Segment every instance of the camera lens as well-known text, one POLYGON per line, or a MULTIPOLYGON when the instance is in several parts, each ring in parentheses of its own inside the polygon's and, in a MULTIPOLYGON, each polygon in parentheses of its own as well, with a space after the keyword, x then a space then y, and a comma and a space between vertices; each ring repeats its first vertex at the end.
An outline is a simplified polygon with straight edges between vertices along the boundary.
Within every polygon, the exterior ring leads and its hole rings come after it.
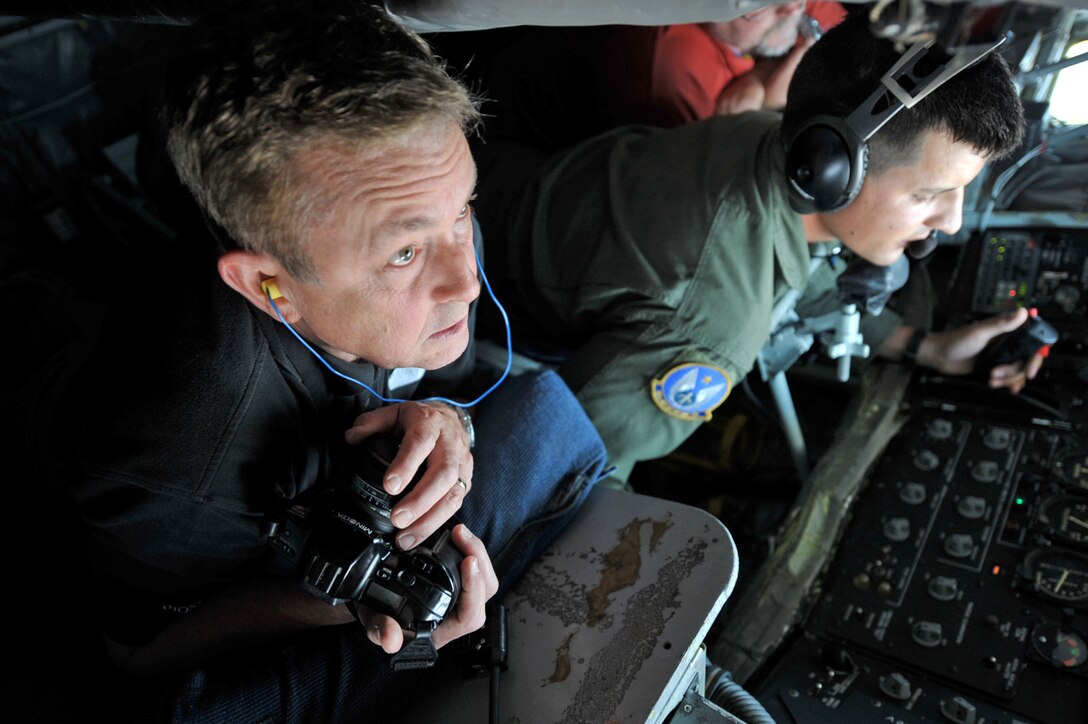
POLYGON ((350 477, 350 488, 354 496, 354 507, 379 534, 392 534, 395 529, 390 520, 391 498, 383 489, 383 478, 398 449, 397 443, 390 438, 378 437, 352 449, 348 457, 348 468, 347 473, 350 477))

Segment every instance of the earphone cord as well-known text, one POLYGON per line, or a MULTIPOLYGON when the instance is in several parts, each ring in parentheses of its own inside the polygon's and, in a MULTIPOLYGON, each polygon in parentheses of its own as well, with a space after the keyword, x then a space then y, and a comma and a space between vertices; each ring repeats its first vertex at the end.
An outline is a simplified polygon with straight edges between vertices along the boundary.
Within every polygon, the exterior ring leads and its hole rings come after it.
MULTIPOLYGON (((417 402, 437 401, 459 408, 473 408, 501 385, 509 374, 512 364, 512 337, 509 319, 507 313, 495 295, 484 271, 478 255, 474 250, 478 270, 486 290, 502 316, 505 328, 508 357, 505 369, 499 379, 476 399, 469 402, 459 402, 440 396, 427 397, 417 402)), ((271 291, 265 291, 277 316, 292 334, 297 339, 331 372, 335 375, 360 386, 369 392, 382 402, 391 403, 401 403, 411 401, 406 399, 384 397, 366 384, 333 368, 324 357, 307 342, 285 319, 272 297, 271 291)))

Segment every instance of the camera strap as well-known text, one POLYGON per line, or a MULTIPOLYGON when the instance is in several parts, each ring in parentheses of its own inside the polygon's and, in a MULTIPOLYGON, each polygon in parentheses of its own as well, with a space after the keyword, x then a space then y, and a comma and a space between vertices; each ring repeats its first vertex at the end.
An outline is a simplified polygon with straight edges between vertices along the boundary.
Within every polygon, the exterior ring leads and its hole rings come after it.
POLYGON ((405 642, 401 649, 390 657, 390 666, 395 671, 429 668, 437 661, 438 653, 432 639, 432 634, 436 626, 434 622, 418 624, 422 627, 418 630, 405 630, 405 642))
MULTIPOLYGON (((302 504, 287 499, 282 493, 277 491, 277 498, 274 507, 267 515, 262 525, 262 530, 271 549, 285 559, 289 567, 298 566, 309 537, 310 528, 307 522, 312 508, 311 504, 302 504)), ((307 499, 313 498, 304 494, 307 499)))
MULTIPOLYGON (((404 634, 404 643, 401 649, 390 657, 390 668, 395 671, 429 668, 437 661, 439 655, 432 639, 432 634, 437 626, 436 622, 418 623, 419 629, 402 629, 404 634)), ((362 608, 357 601, 349 601, 346 605, 356 619, 364 628, 368 628, 368 622, 363 618, 362 608)))

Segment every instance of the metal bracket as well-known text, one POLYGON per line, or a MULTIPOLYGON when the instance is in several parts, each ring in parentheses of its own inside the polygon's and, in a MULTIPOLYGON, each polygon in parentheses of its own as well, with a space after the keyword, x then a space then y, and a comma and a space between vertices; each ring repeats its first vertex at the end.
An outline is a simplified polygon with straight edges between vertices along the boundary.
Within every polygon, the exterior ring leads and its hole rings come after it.
POLYGON ((745 723, 709 700, 693 688, 686 693, 670 720, 670 724, 741 724, 745 723))

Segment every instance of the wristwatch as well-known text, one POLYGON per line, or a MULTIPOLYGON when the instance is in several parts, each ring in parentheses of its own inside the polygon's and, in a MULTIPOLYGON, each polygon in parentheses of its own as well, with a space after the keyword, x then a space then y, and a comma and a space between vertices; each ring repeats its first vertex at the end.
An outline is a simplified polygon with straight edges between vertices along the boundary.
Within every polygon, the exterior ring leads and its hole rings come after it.
POLYGON ((923 327, 919 327, 913 332, 904 349, 902 355, 902 360, 907 363, 912 364, 917 364, 917 355, 919 351, 921 343, 928 334, 928 330, 923 327))
POLYGON ((467 436, 469 449, 473 449, 475 444, 475 434, 473 420, 467 408, 449 404, 450 403, 444 403, 454 411, 457 415, 467 436))

